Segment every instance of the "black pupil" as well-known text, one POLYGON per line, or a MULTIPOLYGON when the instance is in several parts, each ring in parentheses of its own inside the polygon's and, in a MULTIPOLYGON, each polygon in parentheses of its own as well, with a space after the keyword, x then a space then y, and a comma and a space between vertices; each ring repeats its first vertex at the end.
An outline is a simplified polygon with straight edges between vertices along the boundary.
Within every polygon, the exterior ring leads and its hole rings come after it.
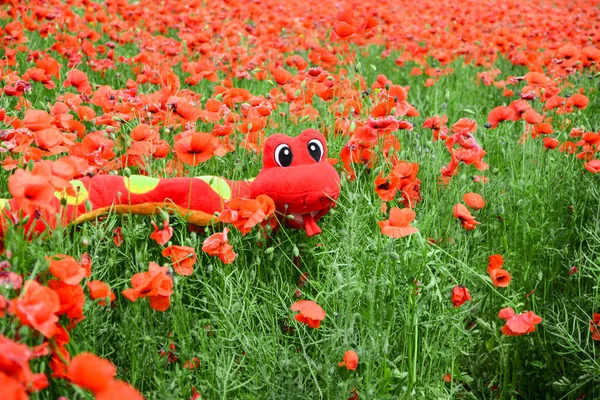
POLYGON ((279 150, 279 152, 278 156, 279 162, 282 167, 287 167, 291 165, 293 156, 291 151, 289 147, 283 147, 283 148, 279 150))
POLYGON ((309 153, 314 160, 318 162, 321 160, 322 154, 321 149, 317 144, 313 143, 309 143, 308 147, 309 153))

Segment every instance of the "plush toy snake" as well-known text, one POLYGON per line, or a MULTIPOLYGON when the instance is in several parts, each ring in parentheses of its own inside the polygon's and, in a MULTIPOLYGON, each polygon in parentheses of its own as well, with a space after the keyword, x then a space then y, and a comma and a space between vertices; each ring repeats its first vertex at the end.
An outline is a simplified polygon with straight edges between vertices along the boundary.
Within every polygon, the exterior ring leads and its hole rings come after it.
MULTIPOLYGON (((105 175, 81 178, 70 182, 73 190, 57 192, 55 196, 56 209, 61 209, 61 224, 79 223, 96 219, 100 215, 112 212, 123 214, 154 214, 165 208, 186 217, 188 222, 195 225, 205 226, 218 221, 215 213, 222 211, 226 201, 236 197, 245 198, 255 198, 260 195, 266 195, 273 199, 278 214, 290 216, 284 220, 288 226, 305 230, 308 236, 318 235, 321 231, 316 222, 334 206, 340 192, 340 179, 338 173, 327 161, 327 146, 323 135, 313 129, 306 129, 296 139, 279 133, 268 137, 263 150, 263 168, 255 179, 236 181, 214 176, 205 176, 189 178, 154 178, 143 176, 132 176, 128 177, 105 175)), ((47 224, 38 218, 33 229, 38 232, 47 229, 47 224)), ((11 211, 18 210, 18 205, 13 198, 4 202, 11 211)))

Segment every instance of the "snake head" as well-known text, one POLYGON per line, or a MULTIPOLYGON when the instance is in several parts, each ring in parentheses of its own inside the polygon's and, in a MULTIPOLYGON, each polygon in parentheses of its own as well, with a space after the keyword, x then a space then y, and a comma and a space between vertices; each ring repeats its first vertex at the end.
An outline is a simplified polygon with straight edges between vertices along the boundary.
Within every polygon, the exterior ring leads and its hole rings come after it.
POLYGON ((340 194, 340 178, 338 172, 327 162, 327 145, 324 136, 315 129, 306 129, 297 137, 293 138, 283 134, 276 134, 269 137, 266 142, 263 151, 263 168, 251 185, 251 194, 253 198, 261 194, 265 194, 272 198, 279 213, 293 217, 287 220, 290 226, 304 229, 309 237, 322 232, 315 221, 319 219, 333 207, 340 194))

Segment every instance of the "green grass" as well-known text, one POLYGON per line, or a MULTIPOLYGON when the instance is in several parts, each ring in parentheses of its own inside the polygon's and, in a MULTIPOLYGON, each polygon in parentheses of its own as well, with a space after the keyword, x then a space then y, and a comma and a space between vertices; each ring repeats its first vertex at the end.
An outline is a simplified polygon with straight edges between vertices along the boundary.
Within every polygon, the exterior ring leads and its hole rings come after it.
MULTIPOLYGON (((5 246, 14 270, 30 278, 47 268, 46 255, 65 253, 78 258, 87 251, 93 259, 93 279, 105 280, 118 295, 113 307, 105 309, 87 300, 84 319, 71 333, 70 354, 89 351, 111 360, 118 368, 118 377, 134 385, 149 399, 190 398, 193 386, 208 399, 348 398, 355 388, 361 399, 532 398, 553 399, 600 396, 600 367, 597 344, 590 339, 589 321, 593 312, 600 310, 600 222, 598 177, 585 171, 581 162, 570 155, 544 149, 540 140, 517 143, 525 127, 519 122, 504 122, 495 131, 483 128, 490 110, 505 101, 497 88, 475 85, 476 68, 455 62, 453 75, 443 77, 431 88, 422 87, 426 76, 409 77, 410 65, 399 69, 390 58, 380 59, 380 49, 372 48, 368 57, 360 57, 361 73, 370 85, 381 72, 396 83, 411 86, 408 99, 422 114, 409 120, 415 124, 414 132, 397 131, 402 147, 399 158, 419 164, 423 201, 416 206, 418 234, 398 240, 382 236, 376 221, 384 219, 373 183, 381 167, 370 170, 357 165, 357 181, 343 181, 339 205, 319 223, 324 233, 310 239, 302 232, 281 229, 266 240, 254 231, 245 237, 233 229, 229 237, 239 258, 230 266, 201 253, 202 242, 217 226, 201 234, 191 233, 182 219, 171 217, 175 232, 171 243, 195 247, 199 257, 191 277, 176 276, 171 308, 163 313, 153 311, 143 299, 133 304, 120 295, 136 272, 146 271, 149 262, 165 263, 160 246, 148 238, 152 230, 149 217, 113 215, 96 223, 68 227, 29 242, 9 230, 5 246), (466 165, 445 189, 438 186, 439 171, 450 159, 443 142, 432 143, 430 130, 420 128, 426 117, 447 114, 450 125, 462 117, 474 118, 480 125, 475 136, 487 152, 489 184, 474 183, 471 177, 482 173, 466 165), (535 333, 521 337, 503 337, 497 312, 508 305, 518 311, 533 310, 544 319, 535 333), (328 315, 317 331, 295 322, 290 310, 303 271, 311 278, 302 289, 302 298, 316 300, 328 315), (487 207, 474 213, 481 225, 468 233, 452 216, 452 208, 469 190, 483 194, 487 207), (488 255, 502 253, 513 279, 508 289, 494 288, 486 272, 488 255), (451 288, 460 283, 469 288, 474 300, 455 310, 450 300, 451 288), (358 371, 351 372, 337 366, 347 349, 354 349, 360 357, 358 371), (158 352, 173 343, 179 360, 171 363, 158 352), (114 246, 111 232, 120 226, 126 239, 121 247, 114 246), (197 357, 202 361, 198 370, 183 369, 183 361, 197 357), (429 244, 427 238, 443 239, 440 245, 429 244), (567 273, 574 264, 580 272, 572 276, 567 273), (449 384, 442 379, 447 372, 453 376, 449 384)), ((237 179, 256 175, 261 165, 259 157, 242 149, 191 169, 192 174, 215 174, 237 179)), ((272 119, 280 128, 267 128, 267 133, 284 132, 293 136, 308 127, 333 129, 334 118, 327 103, 317 99, 314 106, 322 113, 318 120, 294 125, 276 111, 272 119)), ((592 132, 600 127, 600 99, 594 94, 587 109, 566 117, 592 132)), ((52 381, 50 389, 33 396, 40 399, 92 397, 64 381, 52 381)), ((29 98, 35 108, 43 108, 67 88, 49 92, 36 82, 29 98)), ((101 76, 83 67, 95 83, 122 87, 130 73, 126 70, 101 76)), ((265 94, 272 88, 267 82, 235 81, 236 86, 248 88, 253 94, 265 94)), ((330 157, 337 157, 348 137, 328 135, 330 157)), ((525 72, 500 59, 501 78, 525 72)), ((11 115, 22 117, 24 112, 14 111, 15 99, 1 97, 0 104, 11 115)), ((0 333, 14 338, 15 324, 6 318, 0 320, 0 333)), ((576 87, 597 87, 599 78, 574 77, 576 87)), ((32 346, 41 340, 27 329, 21 329, 21 339, 32 346)), ((0 172, 0 193, 6 198, 8 171, 0 172)), ((191 89, 209 97, 213 85, 205 83, 191 89)), ((50 45, 31 36, 29 47, 46 48, 50 45)), ((34 362, 34 371, 49 371, 44 359, 34 362)), ((124 125, 118 135, 126 136, 136 121, 124 125)), ((555 136, 565 141, 570 129, 564 129, 555 136)), ((564 117, 557 116, 553 125, 557 128, 564 117)), ((151 92, 157 88, 143 87, 141 92, 151 92)))

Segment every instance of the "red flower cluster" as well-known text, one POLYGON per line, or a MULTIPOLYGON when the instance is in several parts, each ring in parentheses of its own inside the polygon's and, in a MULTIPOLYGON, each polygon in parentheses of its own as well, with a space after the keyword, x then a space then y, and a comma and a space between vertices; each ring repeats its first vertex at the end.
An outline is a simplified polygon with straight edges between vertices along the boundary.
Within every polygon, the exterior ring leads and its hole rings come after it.
POLYGON ((110 361, 100 358, 93 354, 89 353, 82 353, 73 358, 68 367, 67 374, 67 378, 74 384, 93 393, 96 399, 106 399, 106 400, 119 398, 135 400, 143 400, 143 396, 134 388, 125 382, 115 379, 116 372, 116 368, 110 361))
POLYGON ((506 320, 506 322, 501 331, 508 336, 519 336, 534 332, 536 329, 536 325, 542 322, 542 318, 531 311, 519 314, 515 314, 513 309, 508 307, 501 310, 498 315, 499 318, 506 320))
POLYGON ((170 297, 173 292, 173 280, 168 274, 168 267, 161 267, 152 261, 149 265, 148 272, 138 273, 133 276, 131 280, 133 288, 124 290, 121 294, 133 303, 139 298, 148 298, 151 307, 155 310, 162 312, 169 308, 171 301, 170 297))
POLYGON ((382 234, 394 238, 404 237, 415 233, 419 231, 418 228, 412 227, 410 225, 417 215, 412 209, 406 208, 400 209, 395 207, 390 210, 390 219, 378 222, 382 234))
POLYGON ((174 245, 163 249, 162 254, 165 257, 170 257, 171 261, 173 264, 173 268, 177 274, 185 276, 190 276, 193 272, 193 267, 196 262, 197 256, 194 249, 190 247, 186 246, 180 246, 174 245))
POLYGON ((255 199, 247 199, 235 198, 230 200, 225 203, 225 207, 219 218, 220 222, 230 223, 240 231, 244 235, 250 232, 254 226, 261 224, 262 225, 269 223, 269 218, 275 213, 275 205, 272 199, 265 195, 260 195, 255 199))
POLYGON ((503 257, 499 254, 495 254, 489 257, 487 271, 495 287, 508 287, 511 281, 512 277, 510 273, 502 268, 504 261, 503 257))
POLYGON ((221 259, 223 263, 230 264, 234 261, 236 257, 236 253, 232 251, 233 247, 232 245, 228 244, 228 229, 225 227, 222 233, 216 233, 212 235, 204 241, 203 245, 202 250, 209 255, 213 256, 217 256, 221 259))
POLYGON ((468 289, 462 285, 458 285, 453 288, 452 293, 452 302, 455 308, 456 308, 462 305, 467 301, 473 300, 472 299, 471 295, 468 289))
POLYGON ((309 300, 300 300, 291 305, 291 310, 300 312, 293 316, 296 320, 307 325, 312 328, 319 328, 321 323, 325 318, 326 315, 324 311, 318 304, 313 301, 309 300))

